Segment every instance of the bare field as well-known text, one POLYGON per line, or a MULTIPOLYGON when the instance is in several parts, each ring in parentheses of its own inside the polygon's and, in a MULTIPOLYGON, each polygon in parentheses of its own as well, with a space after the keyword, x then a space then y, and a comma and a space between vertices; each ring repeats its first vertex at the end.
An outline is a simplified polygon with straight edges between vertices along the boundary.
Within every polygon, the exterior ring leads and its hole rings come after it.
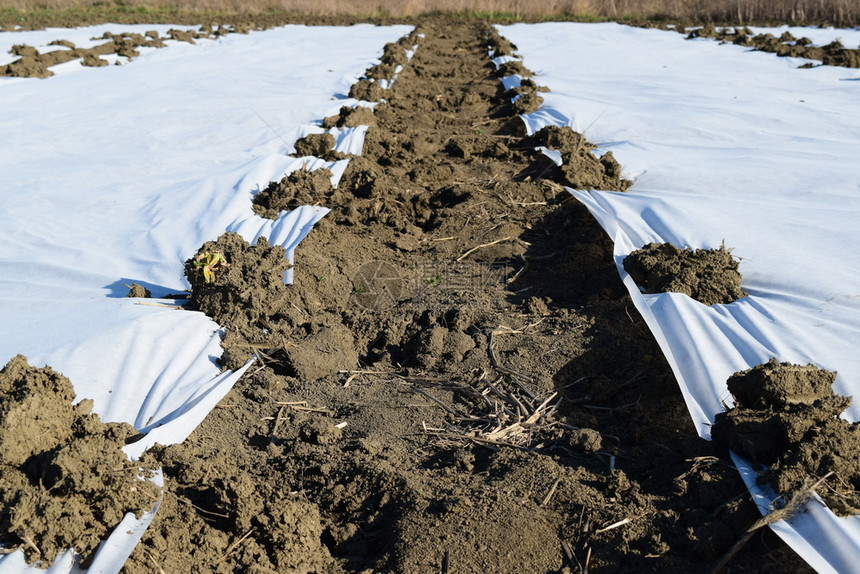
MULTIPOLYGON (((504 62, 497 71, 487 58, 514 46, 476 19, 424 18, 410 34, 385 46, 383 58, 348 90, 351 97, 379 103, 374 109, 345 107, 322 121, 323 128, 370 125, 362 154, 352 159, 337 189, 331 187, 331 172, 295 172, 254 195, 260 216, 273 217, 298 205, 332 205, 332 211, 303 242, 294 285, 285 288, 286 253, 262 240, 251 248, 235 233, 205 243, 184 267, 192 289, 188 306, 211 315, 226 331, 221 366, 236 371, 253 356, 259 361, 185 442, 149 453, 167 477, 161 510, 125 567, 126 574, 157 572, 224 573, 239 571, 398 572, 519 572, 691 572, 710 564, 734 572, 807 572, 807 567, 763 523, 723 445, 700 439, 667 362, 618 278, 612 243, 587 210, 561 187, 625 191, 629 185, 610 151, 598 158, 585 138, 569 129, 544 129, 526 137, 519 115, 538 108, 546 91, 519 62, 504 62), (562 168, 534 151, 537 145, 559 149, 562 168), (525 80, 506 92, 498 78, 516 74, 525 80), (392 80, 397 69, 397 81, 384 92, 376 80, 392 80)), ((283 74, 284 55, 311 68, 280 39, 256 61, 218 56, 212 91, 222 99, 223 72, 242 67, 265 79, 260 62, 271 62, 270 74, 283 74)), ((47 555, 47 546, 33 534, 41 509, 24 509, 4 535, 31 554, 47 555)), ((296 157, 334 155, 333 143, 314 133, 295 143, 296 157)), ((126 14, 168 14, 167 8, 125 7, 126 14)), ((356 32, 317 29, 331 35, 322 48, 356 32)), ((20 489, 47 482, 17 473, 20 489)), ((228 13, 236 8, 207 6, 205 14, 228 13)), ((316 21, 348 22, 350 17, 336 14, 316 21)), ((184 76, 157 71, 169 82, 184 76)), ((60 521, 41 521, 46 533, 60 521)), ((33 372, 19 359, 14 370, 33 372)), ((635 33, 655 31, 607 25, 635 33)))
POLYGON ((860 0, 716 0, 705 2, 698 0, 401 0, 384 0, 371 4, 357 3, 347 0, 186 0, 179 2, 168 0, 121 0, 114 2, 103 0, 1 0, 0 5, 0 23, 49 19, 55 24, 66 16, 74 25, 83 19, 151 22, 180 17, 279 15, 287 21, 300 21, 307 18, 322 17, 345 19, 403 19, 439 12, 499 21, 529 20, 619 20, 623 21, 666 20, 686 22, 755 23, 827 24, 838 26, 855 26, 860 24, 860 0))

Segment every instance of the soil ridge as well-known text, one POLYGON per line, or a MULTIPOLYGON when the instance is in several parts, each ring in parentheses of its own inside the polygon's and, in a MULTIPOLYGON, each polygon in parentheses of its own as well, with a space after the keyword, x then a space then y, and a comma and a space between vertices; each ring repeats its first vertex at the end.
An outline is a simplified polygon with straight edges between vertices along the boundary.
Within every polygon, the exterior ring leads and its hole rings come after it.
MULTIPOLYGON (((153 571, 229 572, 252 566, 262 571, 361 572, 419 572, 447 567, 466 572, 571 572, 586 566, 592 570, 688 572, 723 553, 757 517, 734 468, 695 433, 668 365, 641 319, 628 312, 632 306, 615 268, 611 242, 583 206, 572 200, 562 186, 590 173, 595 187, 622 191, 627 186, 616 163, 593 156, 590 144, 572 134, 544 132, 537 143, 526 136, 513 97, 543 92, 533 77, 514 94, 505 93, 498 78, 512 67, 497 68, 487 56, 515 49, 485 23, 442 20, 425 21, 400 43, 403 48, 418 46, 373 110, 362 157, 352 159, 335 193, 306 179, 294 197, 312 197, 332 210, 303 241, 295 262, 295 283, 283 289, 272 284, 275 302, 250 312, 226 305, 223 367, 232 369, 253 357, 258 361, 186 442, 151 452, 166 474, 165 503, 124 570, 130 573, 153 571), (564 171, 535 150, 536 145, 564 146, 582 164, 564 171)), ((189 279, 205 291, 207 283, 194 262, 222 250, 229 267, 214 271, 214 286, 245 265, 245 247, 229 252, 215 241, 189 260, 189 279)), ((253 272, 277 275, 276 258, 260 250, 253 272)), ((734 561, 764 572, 768 570, 753 546, 734 561)), ((376 66, 367 72, 362 89, 391 71, 376 66)), ((346 124, 355 112, 347 109, 327 120, 330 125, 346 124)), ((779 555, 801 565, 783 545, 779 555)))

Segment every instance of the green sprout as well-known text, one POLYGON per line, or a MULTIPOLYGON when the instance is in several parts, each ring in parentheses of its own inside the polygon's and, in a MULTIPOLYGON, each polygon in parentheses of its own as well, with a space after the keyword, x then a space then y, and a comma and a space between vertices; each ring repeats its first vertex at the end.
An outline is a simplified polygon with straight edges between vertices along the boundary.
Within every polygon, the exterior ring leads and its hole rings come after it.
POLYGON ((353 289, 353 293, 356 294, 362 294, 367 292, 367 289, 363 286, 355 285, 353 289))
POLYGON ((206 283, 213 283, 215 276, 215 272, 225 268, 229 266, 229 264, 224 256, 219 253, 211 253, 208 252, 199 254, 195 257, 194 266, 202 271, 206 283))
POLYGON ((428 285, 433 285, 438 283, 441 282, 441 275, 434 275, 436 276, 424 278, 424 282, 428 285))

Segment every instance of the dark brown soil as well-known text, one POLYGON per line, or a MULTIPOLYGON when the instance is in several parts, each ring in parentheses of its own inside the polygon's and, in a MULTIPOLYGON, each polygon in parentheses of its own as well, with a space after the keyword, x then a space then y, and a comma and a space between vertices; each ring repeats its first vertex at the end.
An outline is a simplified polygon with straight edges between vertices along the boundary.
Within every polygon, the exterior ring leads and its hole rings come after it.
POLYGON ((147 478, 153 468, 129 460, 121 449, 138 435, 132 426, 122 423, 103 424, 97 415, 90 413, 93 401, 86 399, 72 405, 75 395, 71 381, 47 367, 38 369, 29 365, 25 357, 18 355, 0 371, 0 544, 11 549, 22 548, 29 562, 44 561, 40 565, 47 568, 58 553, 72 547, 86 560, 128 512, 139 513, 151 509, 160 496, 160 488, 147 478))
MULTIPOLYGON (((285 251, 261 239, 253 246, 229 232, 190 255, 185 270, 193 291, 187 307, 206 312, 226 329, 222 365, 233 370, 253 358, 256 362, 185 443, 150 450, 146 464, 164 466, 163 504, 123 572, 322 572, 691 572, 717 560, 759 516, 737 472, 717 446, 698 437, 664 357, 630 302, 613 262, 611 240, 561 185, 622 191, 629 186, 610 154, 596 158, 593 145, 568 129, 547 129, 527 139, 512 95, 534 104, 543 88, 531 81, 506 94, 488 55, 516 49, 485 24, 430 19, 408 36, 386 47, 382 63, 368 70, 361 88, 381 100, 374 110, 345 108, 324 123, 334 126, 370 125, 362 158, 353 158, 336 191, 325 172, 297 172, 258 194, 256 209, 267 218, 305 202, 333 208, 299 246, 293 285, 284 286, 285 251), (538 145, 562 150, 562 169, 533 149, 538 145), (392 87, 380 94, 366 80, 391 77, 402 66, 392 87), (409 62, 405 52, 418 44, 409 62)), ((18 502, 15 488, 52 488, 33 500, 58 500, 65 508, 83 490, 91 500, 102 500, 100 484, 128 490, 134 473, 105 474, 100 470, 109 437, 121 446, 132 432, 125 426, 95 427, 85 405, 70 407, 73 394, 67 380, 55 401, 43 387, 61 386, 57 374, 41 375, 17 358, 3 373, 17 390, 18 371, 39 382, 37 394, 2 393, 4 409, 58 413, 40 421, 46 429, 0 437, 2 455, 0 541, 21 545, 24 533, 46 555, 70 545, 87 555, 123 511, 87 518, 88 532, 57 540, 36 531, 56 520, 48 510, 18 502), (32 460, 79 448, 62 463, 46 457, 48 473, 22 478, 32 460), (74 471, 65 465, 88 461, 84 445, 96 446, 100 463, 74 471), (30 436, 54 438, 31 448, 30 436)), ((806 572, 806 566, 768 531, 755 537, 728 565, 731 572, 806 572)), ((297 153, 331 151, 331 140, 321 137, 297 142, 297 153)), ((128 462, 117 458, 108 467, 127 469, 128 462)))
POLYGON ((624 268, 645 293, 655 293, 674 292, 683 293, 707 305, 730 303, 748 295, 741 288, 742 277, 738 269, 738 262, 732 255, 730 250, 722 246, 718 249, 681 249, 669 243, 659 244, 649 243, 642 248, 631 253, 624 259, 624 268))
POLYGON ((0 65, 0 76, 48 78, 54 74, 49 68, 58 64, 80 59, 83 66, 96 67, 108 65, 108 61, 100 57, 110 54, 115 54, 130 60, 140 55, 136 48, 143 47, 163 48, 167 45, 163 41, 169 39, 194 43, 196 39, 214 39, 229 33, 247 33, 247 27, 220 27, 216 29, 206 26, 197 31, 169 30, 166 37, 160 37, 157 31, 151 31, 143 35, 135 33, 114 34, 107 32, 102 37, 106 42, 92 48, 77 48, 73 43, 66 40, 55 40, 51 45, 64 46, 67 50, 57 50, 41 53, 34 47, 22 44, 13 46, 11 54, 19 56, 18 60, 5 65, 0 65))
POLYGON ((278 245, 270 247, 264 237, 251 247, 239 234, 227 232, 215 241, 206 242, 185 265, 185 274, 192 287, 188 308, 201 311, 237 332, 248 333, 265 328, 265 322, 268 317, 275 316, 288 305, 288 288, 283 284, 284 274, 290 267, 284 248, 278 245), (213 278, 207 279, 204 274, 205 259, 208 254, 215 254, 224 258, 227 262, 211 267, 213 278))
MULTIPOLYGON (((220 252, 227 261, 207 284, 193 256, 187 266, 196 308, 209 308, 204 292, 212 295, 213 316, 227 329, 223 366, 233 369, 254 356, 256 363, 186 442, 150 453, 166 470, 164 503, 124 572, 596 572, 691 572, 719 558, 759 516, 734 467, 695 432, 666 361, 631 304, 615 270, 610 239, 558 183, 576 181, 579 172, 598 174, 596 188, 624 190, 617 165, 590 154, 593 146, 573 134, 544 132, 542 145, 528 138, 486 52, 505 43, 484 24, 429 20, 399 45, 420 45, 375 110, 362 157, 353 159, 335 194, 308 181, 303 193, 333 210, 300 245, 293 286, 276 285, 284 269, 283 255, 262 241, 252 248, 228 234, 197 254, 220 252), (564 171, 534 151, 535 145, 564 146, 581 167, 564 171)), ((730 562, 732 572, 804 571, 806 567, 771 534, 763 534, 730 562)), ((347 109, 327 123, 346 123, 354 114, 347 109)))
POLYGON ((366 101, 377 102, 384 96, 385 91, 378 82, 372 79, 362 79, 352 85, 348 95, 353 98, 366 101))
MULTIPOLYGON (((332 172, 327 169, 308 171, 303 168, 290 173, 279 182, 272 182, 254 198, 254 210, 258 215, 271 219, 276 219, 281 211, 288 211, 303 205, 315 205, 331 202, 336 192, 331 183, 332 172)), ((298 155, 316 155, 320 157, 327 155, 332 151, 333 143, 329 145, 330 140, 324 137, 316 138, 312 135, 298 141, 295 145, 298 155), (307 153, 307 152, 318 151, 323 153, 317 154, 307 153)), ((334 139, 330 134, 318 134, 329 138, 334 139)))
POLYGON ((860 510, 860 498, 857 494, 860 484, 860 427, 838 417, 852 403, 852 398, 836 395, 831 388, 837 374, 811 365, 802 366, 784 363, 772 358, 768 363, 734 374, 728 381, 728 386, 737 403, 735 407, 719 415, 712 430, 714 441, 733 449, 753 462, 771 466, 760 478, 761 483, 770 483, 778 493, 789 493, 816 482, 830 473, 830 477, 816 489, 831 509, 842 515, 857 514, 860 510))
POLYGON ((372 108, 360 106, 355 107, 343 106, 340 110, 338 115, 325 118, 322 123, 322 127, 326 129, 335 127, 339 128, 348 127, 357 127, 363 125, 375 125, 375 119, 372 108))
MULTIPOLYGON (((584 137, 567 126, 547 126, 533 135, 531 140, 534 145, 560 151, 562 156, 562 166, 558 168, 552 167, 553 172, 547 175, 565 185, 577 189, 591 189, 625 191, 633 183, 621 177, 621 168, 611 152, 607 152, 598 159, 592 154, 596 146, 587 141, 584 137)), ((522 85, 518 90, 528 89, 537 91, 543 89, 533 84, 522 85)), ((524 113, 517 104, 522 98, 515 101, 516 113, 524 113)))
MULTIPOLYGON (((294 155, 297 157, 314 156, 330 161, 346 159, 347 155, 335 150, 336 140, 332 134, 328 133, 310 134, 296 141, 294 145, 296 151, 294 155)), ((255 199, 255 205, 260 204, 262 201, 258 195, 255 199)), ((266 216, 272 218, 274 216, 266 216)))
MULTIPOLYGON (((839 66, 853 68, 860 68, 860 48, 851 49, 844 46, 838 39, 824 46, 813 46, 811 40, 805 37, 796 38, 790 33, 786 31, 779 37, 769 34, 754 34, 748 27, 716 27, 712 23, 688 32, 688 39, 698 38, 702 37, 716 39, 722 42, 754 48, 755 50, 774 53, 782 57, 787 56, 821 61, 822 65, 839 66)), ((677 28, 681 33, 686 31, 682 28, 677 28)), ((810 64, 802 67, 812 67, 810 64)))
MULTIPOLYGON (((163 39, 156 31, 147 32, 144 36, 136 33, 104 34, 105 43, 89 49, 78 48, 70 41, 59 39, 50 44, 69 48, 40 54, 36 48, 26 45, 15 45, 11 52, 20 59, 5 65, 0 65, 0 76, 48 78, 54 74, 49 67, 79 59, 84 67, 101 67, 109 64, 101 55, 116 54, 130 60, 139 55, 138 47, 165 47, 164 40, 169 39, 193 43, 199 39, 214 39, 230 33, 247 33, 251 30, 261 30, 296 22, 312 25, 349 25, 368 22, 366 18, 291 14, 226 15, 219 17, 219 24, 202 26, 197 30, 170 30, 163 39)), ((821 61, 823 65, 840 66, 854 68, 860 67, 860 49, 846 48, 838 39, 824 46, 813 46, 808 38, 795 38, 787 31, 778 38, 770 34, 754 35, 748 27, 717 27, 712 22, 689 31, 688 39, 706 37, 784 56, 797 57, 821 61)), ((394 75, 396 67, 406 62, 406 52, 410 47, 397 42, 386 45, 380 63, 367 71, 367 78, 355 83, 348 96, 375 103, 383 97, 385 91, 374 80, 390 80, 394 75)), ((513 103, 517 113, 529 113, 537 109, 543 99, 531 89, 513 103)), ((501 65, 502 75, 519 74, 526 79, 534 74, 517 61, 501 65)), ((67 14, 61 22, 53 22, 48 15, 45 22, 33 22, 25 27, 36 29, 48 26, 74 26, 74 16, 67 14)), ((416 17, 370 19, 379 25, 413 23, 416 17)), ((687 34, 684 25, 648 22, 641 24, 648 27, 657 26, 687 34)), ((500 54, 508 54, 516 48, 509 42, 500 46, 490 45, 500 54)), ((339 123, 337 127, 361 125, 366 118, 356 119, 351 124, 339 123)), ((184 19, 178 16, 170 21, 178 22, 184 19)), ((609 152, 609 163, 615 163, 609 152)), ((809 64, 800 67, 813 67, 809 64)))

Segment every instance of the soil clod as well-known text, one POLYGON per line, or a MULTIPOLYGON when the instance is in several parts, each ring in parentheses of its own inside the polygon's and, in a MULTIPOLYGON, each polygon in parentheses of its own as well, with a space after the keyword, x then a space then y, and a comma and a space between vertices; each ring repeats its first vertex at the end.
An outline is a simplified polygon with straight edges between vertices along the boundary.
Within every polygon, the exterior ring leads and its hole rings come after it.
POLYGON ((823 46, 811 46, 812 42, 807 38, 796 38, 786 31, 779 37, 767 33, 755 34, 747 27, 727 27, 717 28, 712 23, 688 32, 687 39, 704 38, 712 38, 722 42, 749 47, 759 51, 774 53, 781 57, 803 58, 820 61, 823 65, 827 65, 854 68, 860 67, 860 49, 851 49, 844 47, 838 39, 823 46))
MULTIPOLYGON (((323 168, 311 171, 300 169, 292 172, 277 182, 270 182, 268 186, 254 197, 253 204, 255 213, 269 219, 277 219, 282 211, 289 211, 303 205, 331 204, 335 191, 331 182, 332 174, 330 170, 323 168)), ((319 151, 327 142, 324 138, 312 139, 308 142, 309 135, 304 141, 308 143, 296 143, 297 152, 301 148, 303 156, 305 151, 319 151), (315 149, 308 149, 313 145, 315 149)))
POLYGON ((285 250, 280 246, 270 246, 265 238, 260 238, 252 247, 238 234, 227 232, 213 242, 206 242, 185 265, 185 274, 192 287, 188 308, 204 312, 224 327, 240 330, 255 328, 260 320, 277 314, 286 304, 286 287, 283 282, 284 274, 291 266, 287 259, 285 250), (211 271, 213 278, 209 280, 200 264, 208 255, 217 255, 226 262, 211 271))
MULTIPOLYGON (((333 209, 300 244, 294 284, 283 285, 284 256, 261 241, 252 247, 229 235, 202 247, 185 268, 192 285, 192 305, 211 314, 226 330, 221 366, 235 369, 253 357, 256 362, 186 442, 151 454, 166 468, 165 504, 125 569, 131 574, 152 570, 147 554, 157 555, 164 571, 231 572, 246 569, 323 572, 436 572, 442 562, 461 572, 561 572, 577 563, 596 571, 690 571, 727 550, 757 514, 747 498, 728 504, 744 487, 734 468, 715 456, 714 445, 697 437, 668 365, 640 318, 634 318, 613 260, 611 242, 583 206, 572 201, 562 185, 624 190, 627 185, 611 155, 595 156, 593 144, 564 129, 529 139, 487 53, 514 50, 492 28, 479 22, 433 18, 385 50, 382 61, 365 72, 365 79, 394 79, 375 108, 346 108, 323 123, 326 128, 370 124, 361 158, 352 158, 336 190, 281 180, 260 193, 273 215, 301 203, 322 203, 333 209), (228 264, 208 283, 192 262, 207 252, 222 254, 228 264), (567 172, 534 150, 537 144, 562 150, 567 172)), ((753 549, 734 558, 756 569, 762 562, 753 549)), ((529 73, 520 65, 503 65, 503 72, 529 73)), ((538 86, 526 81, 521 94, 538 94, 538 86)))
POLYGON ((326 117, 321 124, 324 129, 349 127, 357 127, 363 125, 375 125, 376 122, 375 117, 371 108, 359 105, 355 107, 342 106, 338 114, 339 115, 326 117))
POLYGON ((836 395, 831 388, 837 374, 811 365, 803 366, 779 362, 774 358, 764 364, 735 374, 726 382, 737 403, 735 407, 718 415, 712 433, 715 441, 734 450, 755 463, 770 466, 760 477, 760 482, 771 484, 778 493, 788 495, 826 477, 818 486, 818 492, 832 510, 841 515, 857 514, 860 510, 860 458, 859 454, 860 426, 838 417, 851 403, 853 398, 836 395))
POLYGON ((294 155, 298 157, 309 156, 313 156, 329 160, 334 160, 345 159, 346 155, 335 151, 336 139, 331 133, 323 133, 321 134, 310 134, 296 141, 294 145, 296 151, 294 155))
POLYGON ((738 270, 738 263, 729 250, 722 246, 718 249, 681 249, 669 243, 659 244, 650 243, 640 249, 632 252, 624 259, 624 268, 645 293, 655 293, 674 292, 683 293, 707 305, 730 303, 748 295, 741 289, 741 276, 738 270))
POLYGON ((130 461, 121 449, 138 435, 132 426, 124 423, 102 423, 98 416, 91 412, 93 401, 86 398, 73 406, 75 394, 71 382, 48 367, 36 368, 29 365, 25 357, 17 355, 0 372, 0 544, 23 549, 29 563, 39 561, 40 567, 49 567, 55 556, 71 547, 83 557, 85 564, 100 543, 129 511, 138 515, 150 510, 161 495, 160 488, 148 479, 155 466, 130 461))

